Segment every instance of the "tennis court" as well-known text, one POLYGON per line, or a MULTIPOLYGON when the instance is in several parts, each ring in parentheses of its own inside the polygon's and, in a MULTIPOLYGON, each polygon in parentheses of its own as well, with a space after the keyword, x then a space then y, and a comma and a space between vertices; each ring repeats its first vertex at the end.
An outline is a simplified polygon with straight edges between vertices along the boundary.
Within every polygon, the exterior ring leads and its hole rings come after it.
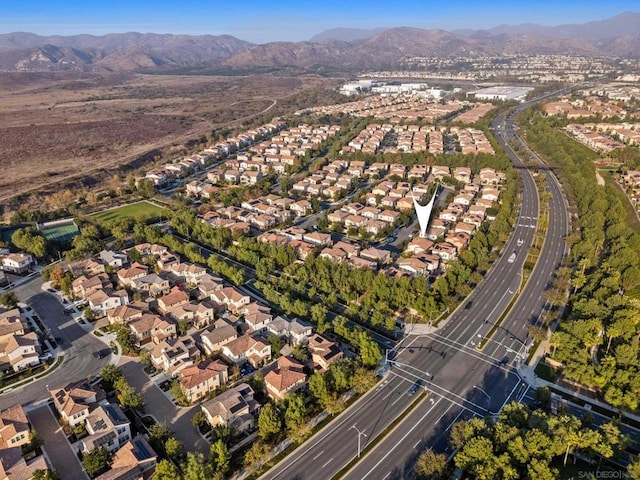
POLYGON ((62 243, 66 242, 70 242, 74 237, 80 234, 78 227, 73 223, 71 224, 55 226, 50 228, 42 228, 42 233, 48 241, 58 242, 62 243))

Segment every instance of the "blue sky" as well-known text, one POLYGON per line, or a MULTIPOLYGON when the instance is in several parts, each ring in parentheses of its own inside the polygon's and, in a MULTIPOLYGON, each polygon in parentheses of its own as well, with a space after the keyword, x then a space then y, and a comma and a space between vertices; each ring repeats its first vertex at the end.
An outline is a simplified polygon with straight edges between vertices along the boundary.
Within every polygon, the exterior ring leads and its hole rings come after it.
POLYGON ((628 0, 604 2, 600 0, 538 0, 534 2, 470 0, 449 1, 445 0, 354 0, 240 0, 236 2, 213 0, 0 0, 0 33, 23 31, 44 35, 60 34, 67 35, 86 33, 98 35, 128 31, 185 34, 228 34, 256 43, 306 40, 315 34, 330 28, 341 27, 368 28, 406 26, 425 28, 441 28, 447 30, 489 28, 502 24, 538 23, 544 25, 585 22, 604 19, 626 11, 640 11, 638 0, 628 0))

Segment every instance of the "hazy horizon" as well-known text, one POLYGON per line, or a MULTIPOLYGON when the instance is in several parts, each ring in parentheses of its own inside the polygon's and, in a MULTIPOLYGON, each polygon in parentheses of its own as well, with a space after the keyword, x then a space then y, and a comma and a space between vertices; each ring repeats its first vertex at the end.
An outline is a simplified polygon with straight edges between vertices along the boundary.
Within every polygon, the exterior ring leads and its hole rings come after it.
POLYGON ((326 30, 337 28, 354 28, 365 29, 399 27, 436 28, 450 31, 465 29, 490 29, 504 24, 513 25, 532 23, 546 26, 583 23, 607 19, 625 12, 638 10, 637 0, 616 2, 616 11, 611 11, 611 5, 600 2, 577 1, 557 2, 543 0, 533 5, 519 5, 502 0, 493 2, 462 0, 454 4, 429 5, 417 0, 398 1, 393 4, 368 4, 363 9, 359 5, 329 0, 321 4, 304 0, 296 2, 284 0, 271 4, 252 0, 236 3, 227 2, 215 4, 201 0, 185 0, 178 5, 167 0, 130 2, 125 0, 98 2, 63 1, 55 3, 44 0, 34 0, 29 2, 5 3, 0 21, 0 33, 26 32, 42 35, 76 35, 81 34, 100 35, 131 32, 165 34, 206 35, 231 35, 237 38, 255 43, 265 43, 277 41, 304 41, 326 30))

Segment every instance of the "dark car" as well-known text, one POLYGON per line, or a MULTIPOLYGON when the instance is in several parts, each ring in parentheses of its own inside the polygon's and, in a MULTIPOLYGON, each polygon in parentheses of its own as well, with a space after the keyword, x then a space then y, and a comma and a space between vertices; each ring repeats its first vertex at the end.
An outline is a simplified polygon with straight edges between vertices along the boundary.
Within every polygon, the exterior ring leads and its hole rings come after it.
POLYGON ((102 359, 105 355, 106 354, 102 351, 97 351, 93 353, 93 356, 98 359, 102 359))
POLYGON ((417 380, 410 388, 408 391, 408 394, 411 395, 415 394, 419 389, 421 384, 420 380, 417 380))
POLYGON ((500 363, 504 365, 508 364, 510 359, 509 356, 505 356, 501 359, 500 363))
POLYGON ((60 337, 54 337, 55 342, 58 344, 63 344, 64 342, 64 340, 60 337))

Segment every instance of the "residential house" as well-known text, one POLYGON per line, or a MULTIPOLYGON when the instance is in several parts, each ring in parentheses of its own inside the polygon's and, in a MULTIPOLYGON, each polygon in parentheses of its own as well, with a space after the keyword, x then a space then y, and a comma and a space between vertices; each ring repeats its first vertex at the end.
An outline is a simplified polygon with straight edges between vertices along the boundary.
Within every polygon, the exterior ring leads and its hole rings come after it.
POLYGON ((142 436, 138 435, 123 445, 116 451, 111 460, 111 469, 95 478, 95 480, 141 480, 148 477, 147 472, 152 471, 157 462, 157 455, 146 439, 142 436))
POLYGON ((108 288, 109 289, 96 290, 89 294, 86 298, 89 304, 89 307, 94 311, 104 314, 109 310, 129 303, 128 293, 124 290, 113 291, 112 289, 108 288))
POLYGON ((85 425, 88 436, 82 439, 82 444, 81 449, 82 453, 87 453, 97 448, 103 447, 112 454, 131 439, 131 431, 130 422, 118 405, 112 404, 100 405, 93 409, 85 421, 85 425))
POLYGON ((181 370, 193 365, 193 361, 199 352, 192 338, 187 336, 169 343, 167 340, 162 341, 155 346, 151 352, 151 360, 153 365, 156 369, 165 371, 173 376, 177 375, 181 370))
POLYGON ((182 263, 169 266, 167 270, 190 285, 198 285, 200 281, 206 278, 206 268, 190 263, 182 263))
POLYGON ((266 327, 269 332, 274 334, 281 338, 285 338, 293 344, 297 344, 306 343, 313 332, 313 328, 311 324, 297 318, 290 320, 282 316, 278 316, 271 322, 266 327))
POLYGON ((148 266, 136 262, 128 268, 122 268, 117 271, 117 276, 119 284, 123 286, 131 286, 132 280, 146 276, 149 272, 148 271, 148 266))
POLYGON ((237 311, 236 313, 243 315, 244 321, 250 328, 254 332, 258 332, 264 330, 267 324, 271 322, 273 318, 270 308, 264 305, 262 305, 256 302, 251 302, 237 311))
POLYGON ((275 368, 271 370, 265 375, 264 380, 265 388, 268 395, 276 401, 280 401, 284 400, 287 394, 303 390, 307 382, 307 377, 303 370, 303 365, 288 357, 279 357, 275 368))
POLYGON ((177 327, 175 323, 167 320, 157 315, 149 313, 145 313, 138 318, 133 319, 129 322, 128 326, 137 346, 139 347, 153 341, 156 345, 164 341, 171 341, 177 339, 177 327))
POLYGON ((312 356, 312 360, 316 369, 323 371, 327 369, 331 364, 345 356, 336 343, 321 335, 316 333, 309 339, 308 346, 312 356))
POLYGON ((105 394, 103 390, 98 387, 90 385, 88 381, 84 380, 79 382, 70 383, 61 388, 55 388, 48 391, 53 399, 53 404, 60 416, 63 422, 67 424, 72 428, 79 424, 84 422, 89 415, 91 409, 105 399, 105 394))
POLYGON ((379 249, 374 247, 369 248, 365 249, 360 252, 360 257, 376 262, 381 265, 383 265, 391 262, 391 255, 390 251, 386 250, 379 249))
POLYGON ((471 168, 467 167, 456 167, 454 170, 453 177, 458 181, 466 184, 471 182, 471 168))
POLYGON ((214 318, 215 308, 208 302, 200 302, 202 303, 188 302, 190 303, 180 304, 168 309, 164 312, 177 321, 191 325, 199 329, 211 324, 214 318))
POLYGON ((104 273, 99 273, 101 274, 87 276, 84 274, 72 281, 72 293, 74 297, 85 298, 91 293, 97 290, 100 290, 111 287, 111 282, 108 276, 104 273))
POLYGON ((237 364, 242 364, 248 361, 253 366, 257 368, 267 361, 271 359, 271 346, 258 338, 248 335, 244 335, 223 345, 221 351, 223 355, 231 361, 237 364))
POLYGON ((118 269, 129 263, 129 259, 126 253, 109 250, 103 250, 97 255, 104 264, 118 269))
POLYGON ((228 379, 228 367, 223 363, 217 360, 209 360, 184 368, 179 372, 178 377, 180 387, 189 402, 192 403, 203 397, 227 383, 228 379))
POLYGON ((5 366, 10 365, 13 370, 17 372, 29 367, 39 364, 40 343, 37 335, 34 331, 23 335, 16 334, 10 335, 5 342, 0 343, 0 363, 5 366))
POLYGON ((189 302, 189 294, 183 290, 178 287, 173 287, 168 294, 158 298, 158 308, 161 312, 166 313, 178 306, 183 305, 189 302))
POLYGON ((436 243, 432 248, 432 253, 441 257, 443 260, 448 261, 454 259, 457 255, 457 248, 450 243, 446 242, 436 243))
POLYGON ((131 280, 129 284, 129 287, 138 292, 143 292, 153 297, 167 294, 169 292, 170 288, 169 280, 162 277, 154 273, 150 273, 150 274, 131 280))
POLYGON ((430 251, 430 250, 434 244, 432 241, 426 238, 417 237, 412 239, 410 243, 407 245, 406 250, 408 253, 415 254, 426 252, 430 251))
POLYGON ((2 267, 3 271, 12 273, 17 274, 21 274, 25 273, 30 270, 35 263, 33 258, 31 254, 27 253, 11 253, 2 258, 2 267))
POLYGON ((386 222, 389 224, 393 224, 400 218, 401 214, 398 212, 390 210, 384 210, 378 215, 378 219, 382 221, 386 222))
POLYGON ((311 243, 315 245, 325 246, 329 246, 333 244, 330 234, 327 234, 319 232, 310 232, 312 233, 307 233, 303 235, 303 240, 311 243))
POLYGON ((245 383, 241 383, 201 405, 201 408, 209 424, 214 428, 220 426, 231 428, 241 433, 244 433, 251 430, 255 427, 256 417, 260 407, 259 403, 254 398, 254 392, 250 386, 245 383))
POLYGON ((210 327, 200 333, 201 346, 207 355, 211 355, 220 350, 226 344, 238 338, 237 330, 234 326, 227 324, 223 321, 217 321, 215 327, 210 327))
POLYGON ((30 443, 29 432, 30 432, 29 423, 23 408, 22 404, 14 404, 0 412, 0 450, 4 450, 8 448, 17 447, 30 443))
POLYGON ((107 311, 107 317, 110 324, 127 324, 134 320, 141 318, 147 309, 139 307, 132 304, 128 304, 111 309, 107 311))
POLYGON ((227 306, 232 312, 237 312, 245 305, 250 304, 250 296, 242 292, 235 287, 225 287, 211 294, 211 298, 218 304, 227 306))

